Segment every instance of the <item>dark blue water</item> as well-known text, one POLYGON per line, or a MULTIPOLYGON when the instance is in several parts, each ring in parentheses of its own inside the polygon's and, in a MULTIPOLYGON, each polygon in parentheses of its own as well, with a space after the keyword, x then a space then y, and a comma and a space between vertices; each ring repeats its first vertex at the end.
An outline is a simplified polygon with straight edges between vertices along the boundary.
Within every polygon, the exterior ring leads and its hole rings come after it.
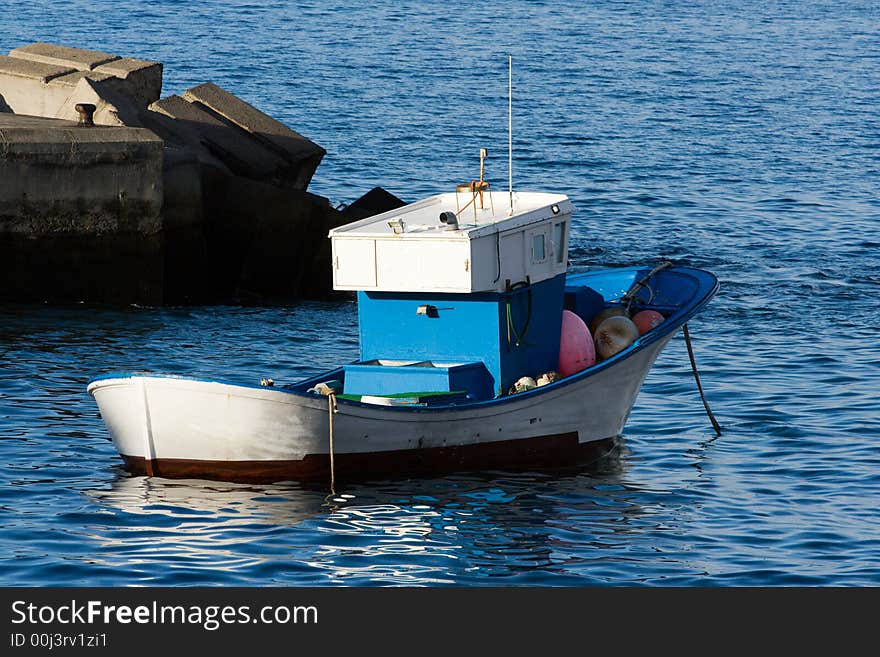
POLYGON ((625 431, 622 450, 597 468, 537 473, 494 472, 341 486, 335 499, 296 484, 250 486, 131 477, 124 473, 84 383, 92 376, 126 368, 286 382, 356 356, 355 309, 350 303, 305 303, 289 307, 169 309, 24 306, 0 306, 0 583, 31 585, 392 585, 633 585, 879 585, 880 571, 880 6, 869 2, 786 3, 642 2, 571 3, 497 2, 491 10, 468 3, 384 2, 332 8, 321 2, 5 1, 0 18, 0 50, 45 40, 164 61, 166 95, 212 79, 328 148, 311 190, 343 203, 379 183, 407 200, 442 191, 477 175, 478 148, 489 148, 488 178, 505 186, 507 52, 515 57, 515 182, 518 188, 565 192, 577 205, 572 253, 573 268, 654 263, 662 258, 710 269, 723 281, 720 295, 691 325, 707 394, 726 431, 715 441, 695 390, 681 337, 672 342, 649 376, 625 431))

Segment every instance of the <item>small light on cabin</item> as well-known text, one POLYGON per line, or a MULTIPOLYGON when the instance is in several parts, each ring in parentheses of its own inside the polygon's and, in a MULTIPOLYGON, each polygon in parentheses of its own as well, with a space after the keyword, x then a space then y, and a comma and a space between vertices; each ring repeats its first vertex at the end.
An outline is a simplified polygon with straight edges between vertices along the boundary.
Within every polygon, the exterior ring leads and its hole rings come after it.
POLYGON ((404 232, 405 228, 405 221, 401 219, 395 219, 387 222, 389 227, 390 227, 395 235, 400 234, 404 232))
POLYGON ((559 206, 555 204, 551 206, 551 210, 554 215, 559 214, 560 210, 559 206))

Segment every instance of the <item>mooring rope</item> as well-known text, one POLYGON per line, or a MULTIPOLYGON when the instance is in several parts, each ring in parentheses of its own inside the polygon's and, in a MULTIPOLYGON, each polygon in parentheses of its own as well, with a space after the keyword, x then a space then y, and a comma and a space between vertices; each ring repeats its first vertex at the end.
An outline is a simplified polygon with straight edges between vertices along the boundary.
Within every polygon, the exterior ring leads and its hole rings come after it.
POLYGON ((336 395, 332 391, 327 395, 328 399, 329 434, 330 481, 331 493, 335 495, 335 474, 334 451, 334 428, 333 419, 334 415, 337 411, 336 395))
POLYGON ((700 394, 703 405, 715 431, 718 437, 721 435, 721 427, 711 410, 706 399, 701 383, 695 359, 687 322, 683 326, 683 332, 692 369, 693 374, 700 394))
MULTIPOLYGON (((632 287, 621 299, 621 302, 629 313, 638 293, 643 288, 647 288, 650 295, 647 304, 653 303, 655 293, 648 283, 651 278, 661 271, 673 266, 672 261, 663 261, 638 281, 632 287)), ((716 437, 721 435, 721 427, 710 408, 705 396, 701 383, 687 323, 683 323, 683 331, 694 378, 703 404, 707 414, 716 433, 716 437)))

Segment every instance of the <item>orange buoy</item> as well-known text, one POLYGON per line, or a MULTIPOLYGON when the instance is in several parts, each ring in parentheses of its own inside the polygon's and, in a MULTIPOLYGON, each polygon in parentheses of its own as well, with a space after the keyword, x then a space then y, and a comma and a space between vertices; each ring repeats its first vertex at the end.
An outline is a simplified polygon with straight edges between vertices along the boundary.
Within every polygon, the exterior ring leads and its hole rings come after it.
POLYGON ((622 351, 631 345, 639 336, 639 331, 633 321, 626 317, 620 316, 613 316, 605 320, 598 326, 595 336, 595 351, 599 358, 604 360, 622 351))
POLYGON ((663 322, 665 318, 658 312, 654 310, 643 310, 633 315, 632 320, 638 329, 639 335, 643 335, 663 322))
POLYGON ((563 311, 559 358, 557 372, 563 376, 568 376, 596 364, 596 355, 594 341, 586 324, 579 316, 568 310, 563 311))

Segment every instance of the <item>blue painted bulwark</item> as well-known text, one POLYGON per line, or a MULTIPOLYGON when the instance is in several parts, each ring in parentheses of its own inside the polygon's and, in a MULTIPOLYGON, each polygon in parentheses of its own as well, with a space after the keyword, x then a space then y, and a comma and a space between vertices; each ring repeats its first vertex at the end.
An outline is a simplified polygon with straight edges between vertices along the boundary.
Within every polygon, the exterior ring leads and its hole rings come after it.
POLYGON ((449 362, 482 362, 489 372, 493 394, 504 393, 521 376, 536 376, 557 367, 565 280, 565 274, 531 285, 521 285, 507 293, 435 294, 376 292, 358 292, 361 361, 390 360, 449 362))
POLYGON ((588 326, 592 320, 605 306, 605 300, 602 295, 591 288, 584 286, 566 285, 565 290, 565 309, 569 310, 579 316, 588 326))

